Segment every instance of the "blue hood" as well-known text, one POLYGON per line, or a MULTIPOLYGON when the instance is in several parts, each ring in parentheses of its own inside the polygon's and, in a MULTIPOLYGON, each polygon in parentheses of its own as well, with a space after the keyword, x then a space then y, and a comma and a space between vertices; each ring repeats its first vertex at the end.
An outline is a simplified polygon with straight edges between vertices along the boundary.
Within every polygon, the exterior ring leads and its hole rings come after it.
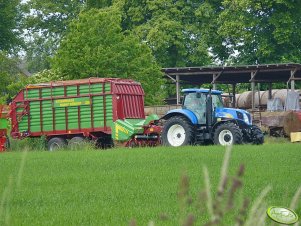
POLYGON ((253 124, 252 123, 251 117, 250 113, 246 111, 241 109, 229 108, 216 108, 215 111, 215 117, 218 118, 229 118, 242 121, 243 122, 249 125, 253 124), (246 117, 248 118, 248 122, 244 120, 247 118, 246 117))

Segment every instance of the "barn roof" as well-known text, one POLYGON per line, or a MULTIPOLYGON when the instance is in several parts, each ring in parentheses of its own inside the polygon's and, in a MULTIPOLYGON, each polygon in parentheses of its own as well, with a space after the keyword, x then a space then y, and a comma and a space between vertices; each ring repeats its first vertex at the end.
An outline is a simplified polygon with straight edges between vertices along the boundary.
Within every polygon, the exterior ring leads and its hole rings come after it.
POLYGON ((301 80, 301 64, 293 63, 289 63, 285 64, 275 64, 253 65, 227 66, 216 66, 194 67, 165 68, 162 69, 168 79, 169 78, 175 82, 178 78, 179 82, 191 84, 218 83, 228 84, 256 82, 266 83, 283 82, 287 82, 293 80, 301 80))

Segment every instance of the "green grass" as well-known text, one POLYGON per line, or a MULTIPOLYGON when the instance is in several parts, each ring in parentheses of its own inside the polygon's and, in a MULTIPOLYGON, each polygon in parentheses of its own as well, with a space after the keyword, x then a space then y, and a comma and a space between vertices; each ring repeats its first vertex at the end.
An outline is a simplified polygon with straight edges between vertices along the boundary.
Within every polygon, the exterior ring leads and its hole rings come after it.
MULTIPOLYGON (((37 151, 27 152, 24 168, 20 170, 20 165, 25 154, 21 152, 7 152, 0 155, 0 196, 8 185, 9 177, 12 176, 12 182, 8 194, 5 194, 3 208, 0 222, 2 226, 6 214, 9 225, 128 225, 131 219, 135 218, 138 225, 146 225, 152 220, 158 225, 179 225, 179 205, 177 194, 181 175, 186 172, 190 179, 190 189, 193 199, 204 185, 202 170, 203 164, 208 167, 212 187, 215 193, 218 182, 225 148, 218 146, 198 146, 194 147, 172 148, 155 148, 126 149, 120 148, 107 151, 61 151, 55 152, 37 151), (159 215, 164 213, 168 216, 168 220, 161 221, 159 215), (21 181, 17 182, 20 176, 21 181)), ((234 146, 230 163, 230 174, 234 175, 241 163, 245 164, 246 170, 243 179, 243 195, 254 200, 267 185, 272 185, 272 190, 266 198, 267 205, 274 205, 289 206, 291 200, 297 189, 301 184, 301 144, 287 144, 268 144, 261 146, 234 146)), ((202 214, 198 220, 204 222, 207 216, 202 214)), ((301 215, 300 203, 296 211, 301 215)))

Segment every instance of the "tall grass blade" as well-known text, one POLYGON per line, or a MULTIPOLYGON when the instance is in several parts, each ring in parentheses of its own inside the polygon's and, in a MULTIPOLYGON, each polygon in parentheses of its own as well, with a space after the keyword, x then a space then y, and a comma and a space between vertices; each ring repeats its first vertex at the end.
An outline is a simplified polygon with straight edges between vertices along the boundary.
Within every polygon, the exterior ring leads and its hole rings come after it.
POLYGON ((250 226, 257 225, 258 217, 258 211, 262 205, 263 203, 263 201, 266 196, 271 189, 271 186, 267 186, 256 199, 253 205, 252 206, 248 216, 247 220, 245 224, 245 226, 250 226))
POLYGON ((212 221, 214 220, 214 216, 213 209, 212 199, 210 183, 209 173, 207 168, 205 165, 203 168, 203 172, 205 181, 205 185, 206 197, 207 197, 206 202, 207 210, 210 217, 212 221))

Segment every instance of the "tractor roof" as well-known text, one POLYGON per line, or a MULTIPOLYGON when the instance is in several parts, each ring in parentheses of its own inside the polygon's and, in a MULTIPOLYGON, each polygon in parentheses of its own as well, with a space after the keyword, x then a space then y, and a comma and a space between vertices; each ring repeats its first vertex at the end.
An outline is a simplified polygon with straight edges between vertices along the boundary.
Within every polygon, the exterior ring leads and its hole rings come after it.
MULTIPOLYGON (((196 92, 203 93, 209 93, 209 89, 200 89, 193 88, 189 89, 183 89, 182 92, 187 93, 198 93, 196 92)), ((217 95, 222 93, 222 91, 216 90, 211 90, 212 95, 213 94, 216 94, 217 95)))

